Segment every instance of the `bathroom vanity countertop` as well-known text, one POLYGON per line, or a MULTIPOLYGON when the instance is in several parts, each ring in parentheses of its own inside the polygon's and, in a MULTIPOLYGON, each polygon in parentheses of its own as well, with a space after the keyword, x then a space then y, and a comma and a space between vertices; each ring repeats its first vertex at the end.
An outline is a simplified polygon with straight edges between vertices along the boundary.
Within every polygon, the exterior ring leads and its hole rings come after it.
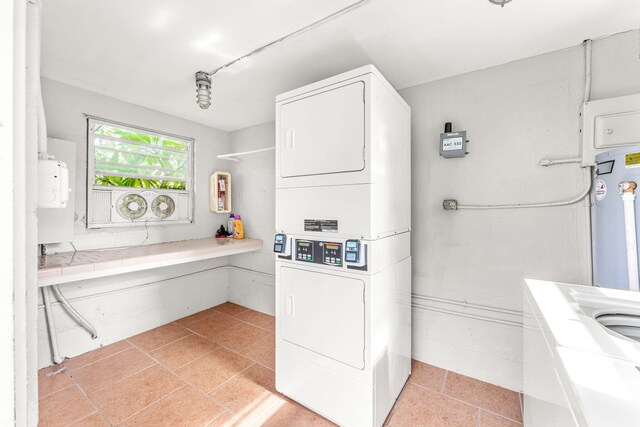
POLYGON ((595 427, 616 426, 637 426, 640 418, 640 342, 619 335, 604 328, 595 318, 598 314, 613 313, 640 313, 640 294, 625 291, 543 281, 527 280, 525 293, 534 309, 534 315, 548 345, 554 356, 556 369, 570 401, 571 407, 579 425, 595 427))
POLYGON ((172 265, 257 251, 261 249, 263 245, 262 240, 252 239, 229 240, 226 244, 220 244, 213 238, 205 238, 191 240, 127 247, 60 253, 39 257, 38 286, 40 287, 124 273, 168 266, 172 265))

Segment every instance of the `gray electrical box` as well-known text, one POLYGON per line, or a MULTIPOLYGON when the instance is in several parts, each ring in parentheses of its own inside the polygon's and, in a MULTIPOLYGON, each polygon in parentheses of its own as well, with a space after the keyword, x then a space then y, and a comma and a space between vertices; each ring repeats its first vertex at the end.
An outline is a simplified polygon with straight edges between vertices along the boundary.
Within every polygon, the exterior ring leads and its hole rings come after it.
POLYGON ((440 138, 440 155, 446 158, 464 157, 467 153, 467 146, 466 131, 461 131, 459 132, 449 132, 441 133, 440 138))

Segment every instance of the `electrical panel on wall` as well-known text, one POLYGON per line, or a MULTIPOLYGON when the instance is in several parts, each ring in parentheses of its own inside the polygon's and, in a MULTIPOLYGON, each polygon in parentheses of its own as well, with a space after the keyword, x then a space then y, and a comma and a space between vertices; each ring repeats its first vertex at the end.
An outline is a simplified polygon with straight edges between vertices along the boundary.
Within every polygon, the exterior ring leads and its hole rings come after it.
POLYGON ((39 200, 37 213, 38 219, 38 244, 44 244, 66 242, 73 240, 75 213, 75 190, 76 143, 57 139, 48 139, 48 153, 53 156, 56 160, 39 160, 48 163, 46 168, 39 167, 39 199, 43 198, 46 200, 39 200), (57 162, 63 162, 66 166, 66 180, 59 174, 60 170, 57 166, 57 162), (66 186, 67 191, 63 196, 67 199, 63 207, 61 203, 63 190, 66 186), (46 174, 47 170, 55 173, 47 178, 46 174), (49 191, 43 192, 43 188, 48 188, 49 191), (65 185, 62 181, 67 181, 65 185))
POLYGON ((217 213, 230 213, 232 208, 231 200, 232 193, 231 174, 228 172, 222 172, 218 171, 210 176, 210 211, 217 213))
POLYGON ((462 131, 452 132, 452 122, 446 122, 444 132, 440 134, 440 156, 447 158, 453 158, 464 157, 468 154, 467 147, 468 140, 466 138, 466 131, 462 131))
POLYGON ((632 95, 587 102, 583 107, 583 123, 582 132, 583 136, 582 153, 582 167, 594 166, 596 154, 616 148, 640 144, 640 94, 632 95))

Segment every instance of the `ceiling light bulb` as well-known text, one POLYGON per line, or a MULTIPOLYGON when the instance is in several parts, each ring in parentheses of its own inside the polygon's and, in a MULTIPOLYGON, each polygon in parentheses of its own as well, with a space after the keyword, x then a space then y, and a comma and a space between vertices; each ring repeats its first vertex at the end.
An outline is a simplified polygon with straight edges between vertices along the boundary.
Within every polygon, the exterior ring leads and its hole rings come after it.
POLYGON ((499 5, 502 7, 505 7, 503 6, 511 1, 512 0, 489 0, 490 2, 494 4, 499 5))
POLYGON ((197 102, 201 109, 207 109, 211 104, 211 80, 209 74, 202 71, 198 71, 195 75, 197 90, 196 89, 197 98, 197 102))

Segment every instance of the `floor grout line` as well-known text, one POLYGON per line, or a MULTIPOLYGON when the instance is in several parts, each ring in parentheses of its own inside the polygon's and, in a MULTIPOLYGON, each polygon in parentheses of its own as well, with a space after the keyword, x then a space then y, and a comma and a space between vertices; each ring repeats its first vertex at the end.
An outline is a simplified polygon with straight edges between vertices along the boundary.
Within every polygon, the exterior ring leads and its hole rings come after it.
POLYGON ((414 382, 408 379, 407 383, 410 383, 424 390, 430 391, 434 393, 439 394, 443 396, 453 400, 467 405, 467 406, 471 406, 477 409, 505 419, 511 421, 522 424, 522 422, 511 418, 502 414, 497 413, 489 409, 481 407, 476 404, 461 399, 438 391, 425 386, 414 382))
POLYGON ((98 410, 96 410, 90 414, 75 421, 67 425, 71 427, 73 426, 76 425, 82 421, 96 414, 102 416, 98 410))
POLYGON ((213 425, 218 419, 222 417, 226 414, 228 414, 229 413, 225 410, 220 414, 214 418, 214 419, 207 423, 204 427, 209 427, 213 425))
POLYGON ((59 393, 60 392, 68 389, 75 386, 76 385, 75 382, 74 383, 55 391, 43 396, 39 396, 38 402, 39 400, 39 402, 52 396, 59 393))
POLYGON ((155 366, 159 364, 158 363, 154 361, 152 364, 136 371, 120 379, 114 383, 100 388, 95 390, 91 392, 92 395, 97 393, 107 388, 112 387, 128 379, 133 376, 138 374, 155 366))
POLYGON ((150 353, 164 348, 170 345, 174 344, 191 336, 195 334, 194 333, 186 328, 184 327, 182 328, 186 329, 189 333, 189 334, 169 343, 161 345, 161 346, 148 351, 148 353, 150 353))
POLYGON ((228 412, 235 416, 236 412, 219 401, 209 394, 222 387, 234 379, 240 376, 244 372, 256 363, 253 364, 242 370, 232 377, 228 379, 222 383, 216 386, 212 389, 203 393, 206 395, 214 402, 223 408, 228 412))
MULTIPOLYGON (((265 338, 268 338, 268 336, 263 337, 259 339, 247 347, 240 350, 239 352, 237 351, 217 342, 214 340, 197 332, 193 331, 193 333, 205 339, 221 348, 228 350, 250 360, 253 360, 248 357, 240 353, 242 351, 244 351, 255 344, 259 341, 265 338)), ((188 362, 191 363, 193 362, 188 362)))
MULTIPOLYGON (((81 366, 72 368, 65 365, 65 360, 71 360, 74 358, 67 358, 60 364, 66 367, 68 372, 78 370, 94 364, 121 353, 130 349, 132 344, 128 341, 128 337, 124 339, 108 345, 116 344, 118 342, 122 341, 126 341, 130 346, 107 356, 101 358, 81 366)), ((92 350, 91 350, 75 357, 78 357, 93 351, 95 351, 106 347, 107 346, 102 346, 92 350)))
POLYGON ((523 421, 519 421, 511 418, 502 414, 497 413, 493 411, 480 407, 477 408, 481 411, 479 412, 485 412, 496 416, 515 423, 523 425, 523 421))
POLYGON ((78 383, 74 377, 70 375, 73 381, 85 397, 91 404, 106 422, 111 426, 113 426, 113 423, 111 421, 102 410, 96 403, 89 395, 83 387, 78 383))
POLYGON ((151 406, 172 395, 176 393, 186 387, 188 387, 186 383, 184 384, 168 394, 156 400, 130 415, 118 422, 117 424, 121 424, 128 420, 137 415, 151 406))
MULTIPOLYGON (((145 350, 143 349, 138 345, 131 341, 131 338, 133 338, 138 335, 140 335, 153 330, 163 327, 176 322, 170 322, 168 323, 141 333, 129 338, 124 339, 129 343, 145 353, 150 352, 157 350, 162 347, 172 344, 180 340, 189 336, 189 334, 180 337, 174 340, 155 348, 149 350, 145 350)), ((178 326, 186 331, 191 332, 193 332, 186 328, 176 324, 178 326)))

